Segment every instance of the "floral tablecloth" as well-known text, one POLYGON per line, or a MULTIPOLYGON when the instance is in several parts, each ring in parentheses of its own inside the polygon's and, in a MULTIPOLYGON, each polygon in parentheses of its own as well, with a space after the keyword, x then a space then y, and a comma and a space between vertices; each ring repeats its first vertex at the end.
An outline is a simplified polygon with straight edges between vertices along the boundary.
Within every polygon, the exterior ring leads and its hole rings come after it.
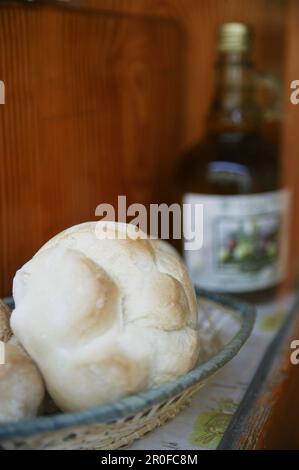
POLYGON ((274 304, 266 304, 257 307, 257 318, 253 333, 236 357, 230 362, 195 395, 190 406, 181 412, 174 420, 155 430, 142 439, 133 444, 130 449, 156 450, 197 449, 215 449, 219 442, 246 390, 262 358, 267 347, 277 332, 295 300, 295 295, 278 299, 274 304))

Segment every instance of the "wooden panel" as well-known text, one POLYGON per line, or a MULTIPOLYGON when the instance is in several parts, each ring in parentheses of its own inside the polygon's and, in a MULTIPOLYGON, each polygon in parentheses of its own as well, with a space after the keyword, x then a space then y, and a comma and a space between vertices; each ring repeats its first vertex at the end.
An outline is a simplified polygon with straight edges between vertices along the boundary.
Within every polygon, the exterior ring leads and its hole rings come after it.
POLYGON ((293 190, 293 203, 290 225, 291 240, 290 247, 289 278, 285 288, 289 287, 299 275, 299 193, 299 160, 297 156, 297 145, 296 141, 299 124, 299 106, 292 106, 289 99, 290 94, 289 83, 299 77, 298 45, 299 41, 299 2, 295 0, 253 0, 249 2, 243 2, 239 0, 158 0, 92 0, 79 0, 79 4, 116 12, 127 11, 131 13, 173 18, 180 24, 185 34, 186 86, 184 97, 184 124, 182 145, 186 147, 204 133, 205 115, 210 101, 213 88, 213 63, 215 52, 215 31, 219 23, 226 21, 243 21, 253 25, 255 37, 254 58, 258 70, 272 72, 283 77, 284 113, 282 124, 282 155, 285 183, 293 190))
POLYGON ((259 70, 282 73, 284 64, 285 44, 284 40, 285 34, 287 1, 281 0, 253 0, 249 1, 231 0, 94 0, 78 0, 77 4, 107 11, 124 12, 129 12, 133 14, 141 14, 156 17, 172 18, 180 25, 185 35, 184 53, 186 64, 185 114, 184 136, 183 145, 187 146, 201 135, 204 130, 206 112, 210 101, 214 81, 215 35, 218 25, 223 22, 232 21, 243 21, 253 26, 255 38, 254 45, 254 58, 256 65, 259 70))
POLYGON ((52 234, 71 224, 93 218, 95 206, 102 201, 115 203, 117 194, 126 194, 131 201, 144 202, 164 199, 172 178, 168 175, 183 149, 203 133, 205 116, 213 87, 213 64, 215 52, 215 29, 220 22, 237 20, 249 22, 254 26, 256 37, 255 56, 258 68, 281 72, 283 67, 286 2, 279 0, 253 0, 247 3, 235 0, 114 0, 74 0, 75 9, 31 6, 0 6, 0 78, 6 82, 7 93, 5 106, 0 107, 0 176, 1 198, 0 263, 4 270, 0 283, 0 294, 9 294, 13 272, 52 234))
POLYGON ((70 225, 94 218, 95 207, 102 202, 116 203, 117 194, 126 194, 131 201, 146 203, 158 197, 161 183, 179 145, 181 106, 181 73, 180 32, 173 21, 154 19, 125 15, 91 13, 60 8, 7 6, 0 9, 0 76, 6 85, 6 104, 0 107, 0 186, 1 190, 0 211, 0 264, 1 268, 0 295, 10 293, 12 275, 21 264, 33 255, 40 245, 55 233, 70 225))
POLYGON ((283 130, 283 158, 285 170, 285 179, 292 190, 292 215, 290 223, 291 234, 290 267, 290 279, 298 279, 299 275, 299 169, 298 146, 299 112, 299 105, 293 105, 290 100, 290 92, 291 94, 290 83, 294 80, 299 80, 299 62, 298 55, 299 33, 299 2, 296 0, 290 0, 287 21, 286 49, 285 78, 285 110, 283 130))

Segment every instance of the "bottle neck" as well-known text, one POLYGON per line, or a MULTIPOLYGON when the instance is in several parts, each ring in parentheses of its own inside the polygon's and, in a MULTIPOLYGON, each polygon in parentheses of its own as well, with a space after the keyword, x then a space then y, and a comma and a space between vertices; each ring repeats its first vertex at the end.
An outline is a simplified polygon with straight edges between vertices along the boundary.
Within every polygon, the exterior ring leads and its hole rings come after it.
POLYGON ((216 84, 215 91, 211 106, 208 115, 207 123, 208 127, 208 132, 213 134, 234 133, 239 133, 246 134, 259 132, 260 128, 260 111, 255 99, 254 72, 253 65, 247 53, 221 53, 216 64, 216 84))

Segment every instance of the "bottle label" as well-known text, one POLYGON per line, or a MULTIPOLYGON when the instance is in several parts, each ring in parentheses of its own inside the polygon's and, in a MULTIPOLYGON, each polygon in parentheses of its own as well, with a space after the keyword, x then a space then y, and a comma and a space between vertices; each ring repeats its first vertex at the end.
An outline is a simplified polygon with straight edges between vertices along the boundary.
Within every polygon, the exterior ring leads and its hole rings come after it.
MULTIPOLYGON (((285 276, 287 267, 288 233, 288 219, 290 196, 288 189, 272 192, 247 195, 227 196, 205 195, 190 193, 184 195, 183 204, 203 204, 203 226, 192 228, 196 230, 203 230, 203 244, 201 250, 184 250, 185 260, 193 281, 198 285, 206 289, 227 292, 248 292, 262 289, 273 286, 282 281, 285 276)), ((186 211, 184 219, 184 231, 195 221, 189 220, 193 211, 186 211)))

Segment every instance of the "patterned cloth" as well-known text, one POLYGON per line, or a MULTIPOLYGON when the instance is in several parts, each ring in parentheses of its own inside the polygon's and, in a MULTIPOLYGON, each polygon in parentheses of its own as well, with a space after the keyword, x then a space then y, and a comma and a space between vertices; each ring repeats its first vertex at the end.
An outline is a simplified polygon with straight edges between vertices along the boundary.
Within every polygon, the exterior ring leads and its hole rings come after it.
POLYGON ((277 332, 295 300, 294 295, 279 299, 275 304, 266 304, 257 308, 257 320, 252 335, 235 358, 223 367, 194 397, 190 406, 181 412, 174 420, 155 430, 142 439, 133 444, 130 449, 156 450, 197 449, 215 449, 222 437, 237 407, 241 401, 250 382, 264 354, 267 347, 277 332))

